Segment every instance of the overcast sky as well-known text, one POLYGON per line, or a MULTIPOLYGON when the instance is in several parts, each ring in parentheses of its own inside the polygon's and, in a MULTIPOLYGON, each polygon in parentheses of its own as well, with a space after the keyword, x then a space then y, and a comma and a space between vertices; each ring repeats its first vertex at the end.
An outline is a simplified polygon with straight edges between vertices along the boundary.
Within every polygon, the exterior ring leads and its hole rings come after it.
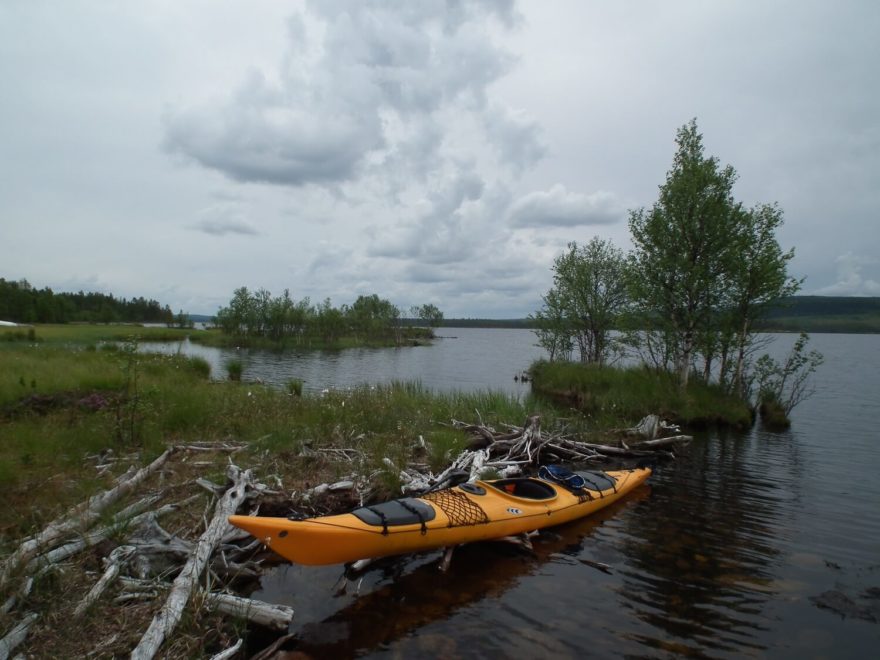
POLYGON ((551 282, 551 263, 569 241, 586 242, 598 234, 629 250, 627 210, 652 205, 673 159, 675 130, 695 116, 708 153, 738 170, 737 197, 747 205, 778 201, 786 216, 779 242, 797 250, 791 274, 806 278, 803 293, 880 296, 880 3, 873 1, 582 1, 462 2, 437 0, 282 2, 275 0, 110 2, 5 0, 0 12, 0 276, 62 291, 88 290, 151 298, 193 313, 214 313, 240 285, 340 305, 374 292, 403 308, 433 302, 449 317, 521 317, 536 311, 551 282))

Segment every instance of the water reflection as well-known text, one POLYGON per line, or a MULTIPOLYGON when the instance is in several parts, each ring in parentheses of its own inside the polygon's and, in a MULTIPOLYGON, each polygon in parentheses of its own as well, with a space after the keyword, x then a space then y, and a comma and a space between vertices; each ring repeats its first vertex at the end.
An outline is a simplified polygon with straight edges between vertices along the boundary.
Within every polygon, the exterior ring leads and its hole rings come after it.
MULTIPOLYGON (((315 657, 345 658, 397 649, 396 653, 439 644, 448 658, 487 653, 492 644, 491 635, 503 638, 503 655, 515 653, 532 658, 537 650, 566 645, 556 639, 559 619, 551 614, 560 584, 551 583, 552 588, 541 593, 507 596, 522 586, 524 579, 563 568, 602 576, 593 560, 579 560, 587 551, 584 542, 599 527, 650 495, 647 485, 591 517, 542 533, 534 542, 534 553, 527 553, 501 543, 480 543, 458 548, 449 571, 441 574, 438 569, 441 554, 435 553, 414 558, 388 560, 383 567, 349 583, 345 594, 334 599, 328 591, 329 581, 318 578, 323 593, 298 581, 305 576, 296 566, 292 572, 285 567, 264 578, 264 587, 254 597, 291 604, 297 612, 297 621, 292 629, 297 635, 296 649, 315 657), (462 627, 455 622, 458 615, 484 622, 487 612, 479 610, 484 603, 500 603, 500 618, 494 622, 494 632, 488 630, 477 647, 462 639, 462 627), (339 609, 318 620, 298 616, 316 600, 339 602, 339 609), (418 630, 418 641, 409 637, 418 630)), ((567 652, 572 652, 580 642, 574 637, 567 652)))

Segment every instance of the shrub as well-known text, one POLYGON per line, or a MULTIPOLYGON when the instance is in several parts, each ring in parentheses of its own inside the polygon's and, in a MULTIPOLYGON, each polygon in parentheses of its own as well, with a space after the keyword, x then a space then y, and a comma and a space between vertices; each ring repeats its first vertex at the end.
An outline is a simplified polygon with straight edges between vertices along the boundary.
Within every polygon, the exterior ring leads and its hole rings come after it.
POLYGON ((226 363, 227 374, 229 379, 235 381, 240 381, 243 373, 243 364, 241 360, 237 359, 232 359, 226 363))

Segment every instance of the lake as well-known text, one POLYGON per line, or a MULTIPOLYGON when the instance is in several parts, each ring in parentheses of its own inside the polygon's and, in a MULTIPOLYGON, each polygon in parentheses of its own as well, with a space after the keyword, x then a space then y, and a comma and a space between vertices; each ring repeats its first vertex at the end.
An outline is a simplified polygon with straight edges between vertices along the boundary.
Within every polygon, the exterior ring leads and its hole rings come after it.
MULTIPOLYGON (((862 658, 875 653, 880 637, 880 610, 880 485, 875 473, 879 440, 874 419, 880 412, 880 335, 813 335, 810 346, 824 353, 826 361, 814 377, 815 395, 794 410, 792 430, 773 434, 758 427, 747 433, 701 433, 676 462, 662 465, 648 485, 596 516, 541 534, 531 555, 500 544, 478 544, 457 550, 448 573, 438 573, 439 552, 390 562, 348 583, 344 594, 335 592, 342 567, 307 567, 285 564, 269 570, 254 598, 294 606, 298 649, 313 657, 559 657, 862 658), (812 599, 830 591, 849 609, 847 615, 819 607, 812 599)), ((435 346, 399 349, 368 349, 331 353, 274 353, 209 349, 192 345, 162 348, 202 354, 221 376, 225 359, 242 358, 245 377, 282 385, 291 378, 303 379, 307 390, 414 379, 433 389, 495 389, 522 396, 529 387, 513 379, 541 354, 529 330, 443 329, 435 346)), ((796 336, 779 335, 770 350, 784 355, 796 336)))

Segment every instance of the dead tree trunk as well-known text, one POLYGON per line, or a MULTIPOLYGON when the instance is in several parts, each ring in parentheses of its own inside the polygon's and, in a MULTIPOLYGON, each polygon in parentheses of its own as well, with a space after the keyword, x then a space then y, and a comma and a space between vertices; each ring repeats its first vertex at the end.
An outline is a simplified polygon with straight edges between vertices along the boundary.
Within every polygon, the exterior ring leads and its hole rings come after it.
POLYGON ((247 488, 252 484, 250 469, 242 472, 237 466, 231 465, 228 471, 233 483, 216 505, 213 518, 203 534, 186 564, 174 582, 170 593, 160 612, 155 616, 150 626, 131 655, 132 660, 149 660, 153 658, 166 638, 173 632, 192 593, 216 546, 229 528, 228 516, 233 515, 244 501, 247 488))

